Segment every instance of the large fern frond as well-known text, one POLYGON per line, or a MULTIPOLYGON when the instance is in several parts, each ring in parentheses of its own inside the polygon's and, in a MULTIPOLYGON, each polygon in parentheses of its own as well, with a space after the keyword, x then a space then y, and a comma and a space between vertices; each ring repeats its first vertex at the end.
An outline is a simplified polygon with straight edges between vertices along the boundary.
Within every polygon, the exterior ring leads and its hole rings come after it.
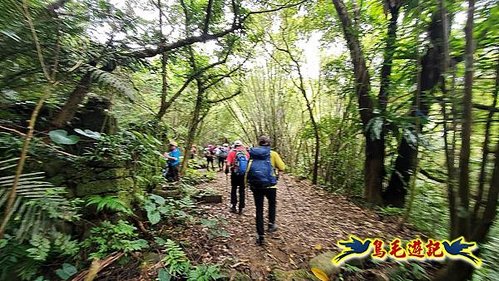
MULTIPOLYGON (((11 218, 10 224, 14 223, 17 227, 15 233, 16 239, 22 241, 28 239, 33 235, 49 229, 53 224, 54 220, 72 220, 78 217, 74 204, 64 196, 66 190, 60 187, 56 187, 51 183, 44 181, 44 172, 35 172, 21 175, 16 192, 17 196, 13 207, 8 214, 11 218)), ((0 177, 0 210, 4 210, 13 183, 14 175, 0 177)), ((11 160, 0 161, 0 171, 8 170, 16 166, 17 159, 9 159, 11 160)))
POLYGON ((127 214, 132 214, 132 210, 127 206, 125 202, 124 202, 116 196, 107 196, 93 195, 93 196, 88 197, 86 206, 95 205, 97 209, 97 213, 105 209, 109 211, 120 212, 127 214))
POLYGON ((93 79, 98 83, 102 85, 110 87, 125 95, 130 101, 135 101, 135 91, 131 85, 118 76, 109 72, 100 69, 91 65, 87 65, 81 68, 90 71, 92 79, 93 79))

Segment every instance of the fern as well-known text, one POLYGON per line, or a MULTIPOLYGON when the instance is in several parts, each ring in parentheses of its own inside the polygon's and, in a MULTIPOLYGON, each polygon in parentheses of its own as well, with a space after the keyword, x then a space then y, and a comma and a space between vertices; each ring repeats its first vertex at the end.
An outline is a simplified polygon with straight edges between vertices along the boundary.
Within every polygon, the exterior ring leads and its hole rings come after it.
POLYGON ((90 235, 83 241, 82 246, 91 252, 89 256, 91 260, 96 258, 101 259, 114 252, 123 252, 126 254, 144 249, 149 247, 148 242, 143 239, 138 239, 137 228, 131 225, 126 221, 120 219, 116 224, 109 221, 104 221, 98 226, 93 227, 90 231, 90 235))
POLYGON ((218 266, 212 265, 197 265, 192 268, 189 273, 187 281, 207 281, 218 280, 224 278, 225 276, 220 273, 220 269, 218 266))
POLYGON ((87 64, 84 68, 91 73, 91 77, 98 83, 102 85, 110 87, 125 95, 129 99, 134 102, 135 98, 135 90, 118 76, 106 71, 104 71, 96 67, 87 64))
POLYGON ((115 196, 106 196, 102 197, 98 195, 94 195, 92 196, 88 197, 86 206, 95 205, 96 205, 98 213, 104 209, 111 210, 109 211, 121 212, 127 214, 132 214, 132 211, 122 200, 115 196))
POLYGON ((0 248, 0 280, 17 280, 19 276, 23 280, 32 280, 36 274, 42 262, 27 257, 27 252, 28 246, 19 243, 15 241, 8 241, 13 240, 10 236, 6 235, 4 240, 7 244, 0 248))
MULTIPOLYGON (((16 190, 17 197, 12 209, 8 215, 11 216, 11 223, 16 223, 17 229, 15 235, 17 240, 22 241, 29 239, 32 236, 50 229, 51 221, 56 220, 65 220, 70 221, 78 218, 77 213, 77 209, 74 205, 75 201, 71 201, 63 196, 66 192, 64 188, 54 187, 51 183, 44 181, 44 172, 35 172, 21 175, 18 186, 16 190)), ((0 177, 0 209, 4 209, 10 193, 10 189, 13 185, 14 175, 0 177)), ((11 159, 0 161, 0 171, 8 170, 14 167, 17 159, 11 159)))
POLYGON ((165 267, 158 272, 159 280, 171 280, 171 276, 178 278, 185 278, 182 280, 195 281, 207 281, 216 280, 226 277, 220 273, 220 269, 218 266, 210 265, 204 265, 192 266, 187 256, 180 246, 175 241, 168 239, 166 241, 160 238, 156 238, 156 243, 164 246, 166 251, 164 258, 162 260, 165 267))
POLYGON ((170 275, 178 277, 187 273, 191 266, 188 258, 185 253, 175 241, 167 239, 164 245, 166 249, 166 255, 162 260, 164 263, 167 270, 170 275))

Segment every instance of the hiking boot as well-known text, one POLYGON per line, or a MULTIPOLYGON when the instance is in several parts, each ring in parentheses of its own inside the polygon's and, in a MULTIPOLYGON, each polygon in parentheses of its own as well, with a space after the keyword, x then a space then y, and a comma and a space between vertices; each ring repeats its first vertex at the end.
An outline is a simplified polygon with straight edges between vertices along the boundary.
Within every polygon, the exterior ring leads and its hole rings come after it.
POLYGON ((270 233, 277 231, 278 228, 276 224, 274 223, 269 223, 268 226, 268 230, 266 230, 270 233))
POLYGON ((234 206, 232 206, 230 210, 231 213, 237 213, 236 207, 234 206))
POLYGON ((264 243, 264 236, 262 235, 258 235, 256 240, 256 244, 259 246, 262 246, 264 243))
POLYGON ((243 211, 243 208, 239 208, 238 214, 241 215, 242 215, 243 211))

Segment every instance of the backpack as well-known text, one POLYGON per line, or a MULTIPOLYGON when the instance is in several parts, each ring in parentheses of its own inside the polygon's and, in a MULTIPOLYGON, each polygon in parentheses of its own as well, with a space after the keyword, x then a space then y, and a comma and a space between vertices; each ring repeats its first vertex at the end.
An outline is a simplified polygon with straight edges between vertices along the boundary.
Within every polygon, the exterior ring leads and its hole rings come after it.
POLYGON ((212 159, 214 155, 213 150, 211 150, 207 148, 204 151, 204 156, 208 158, 212 159))
POLYGON ((242 150, 243 151, 236 151, 235 164, 234 162, 235 166, 234 173, 237 175, 241 176, 245 175, 247 169, 248 163, 248 159, 246 155, 246 151, 242 150))
POLYGON ((225 148, 221 148, 219 152, 219 153, 218 157, 225 158, 227 158, 228 154, 228 150, 225 148))
POLYGON ((248 181, 251 186, 255 188, 267 188, 273 186, 277 184, 277 179, 274 175, 273 166, 272 168, 270 157, 270 147, 256 147, 250 149, 250 158, 251 164, 247 176, 248 181))

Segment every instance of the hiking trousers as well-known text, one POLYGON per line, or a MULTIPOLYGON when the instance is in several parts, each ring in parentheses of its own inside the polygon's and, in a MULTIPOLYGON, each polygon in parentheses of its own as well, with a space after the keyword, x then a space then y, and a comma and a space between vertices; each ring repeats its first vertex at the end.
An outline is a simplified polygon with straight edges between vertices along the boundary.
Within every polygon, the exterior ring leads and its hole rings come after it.
POLYGON ((166 177, 168 181, 179 181, 179 165, 174 165, 176 166, 168 166, 168 168, 167 172, 166 177))
POLYGON ((207 163, 207 171, 211 170, 210 169, 210 164, 211 162, 211 166, 212 170, 216 169, 214 167, 214 158, 212 157, 206 157, 207 163))
POLYGON ((260 237, 264 235, 264 217, 263 213, 264 209, 264 198, 266 197, 268 201, 268 224, 274 224, 276 216, 276 194, 277 188, 258 188, 252 187, 256 210, 256 227, 257 233, 260 237))
POLYGON ((226 160, 226 157, 219 157, 217 158, 218 162, 218 168, 221 170, 222 169, 224 164, 226 160))
POLYGON ((244 175, 238 175, 232 172, 231 177, 231 207, 235 208, 239 201, 239 206, 238 204, 239 211, 245 207, 245 186, 244 175), (238 199, 238 192, 239 194, 239 200, 238 199))

